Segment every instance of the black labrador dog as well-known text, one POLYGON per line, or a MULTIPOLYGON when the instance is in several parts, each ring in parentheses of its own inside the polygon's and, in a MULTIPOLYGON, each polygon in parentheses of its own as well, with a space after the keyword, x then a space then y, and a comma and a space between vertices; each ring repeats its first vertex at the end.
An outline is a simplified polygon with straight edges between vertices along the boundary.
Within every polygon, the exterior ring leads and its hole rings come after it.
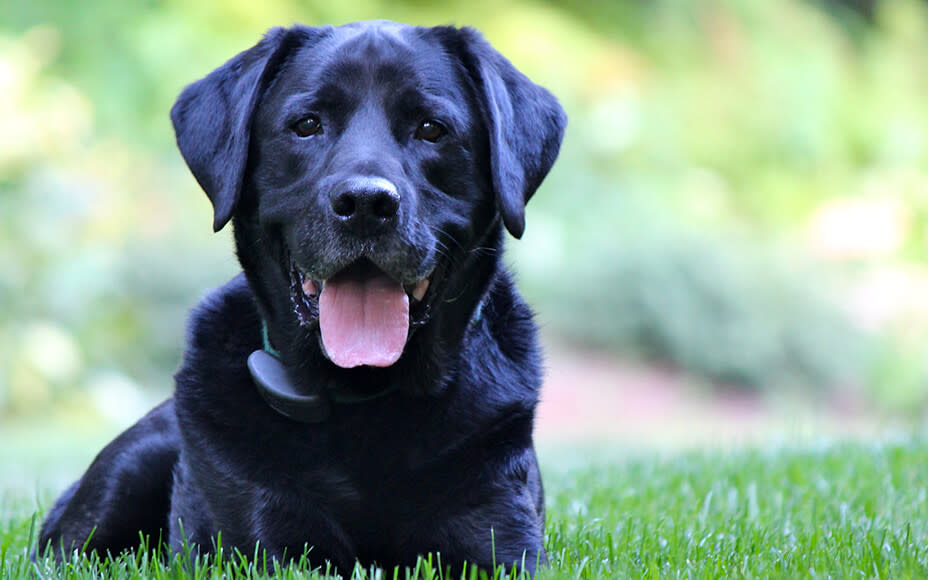
POLYGON ((171 113, 180 152, 214 206, 216 231, 232 220, 242 274, 205 298, 191 315, 186 348, 174 395, 101 450, 85 474, 56 501, 42 527, 38 546, 58 552, 83 549, 112 554, 138 546, 141 533, 181 551, 187 542, 203 553, 215 550, 218 533, 223 546, 287 559, 308 553, 311 562, 349 573, 356 563, 388 567, 413 564, 419 554, 438 553, 443 566, 516 564, 533 573, 543 554, 544 500, 531 431, 542 373, 533 317, 501 263, 504 229, 517 238, 524 232, 524 207, 555 161, 567 120, 556 98, 524 76, 472 29, 414 27, 388 22, 368 22, 339 27, 272 29, 261 41, 183 91, 171 113))

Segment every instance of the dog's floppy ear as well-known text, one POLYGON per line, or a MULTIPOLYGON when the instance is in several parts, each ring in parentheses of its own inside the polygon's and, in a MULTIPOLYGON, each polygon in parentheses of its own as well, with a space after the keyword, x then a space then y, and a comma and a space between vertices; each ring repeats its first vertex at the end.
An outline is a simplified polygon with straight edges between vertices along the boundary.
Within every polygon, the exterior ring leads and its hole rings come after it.
POLYGON ((307 28, 300 27, 292 29, 272 28, 257 45, 237 55, 202 79, 186 86, 171 110, 171 117, 180 151, 195 178, 208 196, 214 208, 214 231, 218 231, 231 219, 240 198, 247 161, 252 117, 258 101, 268 80, 276 71, 289 52, 306 39, 307 28))
POLYGON ((498 52, 475 29, 465 28, 460 30, 465 39, 467 55, 464 61, 475 81, 482 104, 489 134, 490 160, 492 183, 505 227, 515 237, 520 239, 525 229, 524 207, 549 171, 557 157, 567 120, 565 112, 555 97, 545 89, 533 83, 498 52))

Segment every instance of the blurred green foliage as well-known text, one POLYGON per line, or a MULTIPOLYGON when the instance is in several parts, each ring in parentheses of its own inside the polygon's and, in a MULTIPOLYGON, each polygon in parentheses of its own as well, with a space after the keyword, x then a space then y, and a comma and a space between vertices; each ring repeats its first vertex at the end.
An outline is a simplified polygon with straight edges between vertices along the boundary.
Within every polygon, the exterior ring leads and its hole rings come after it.
POLYGON ((145 392, 167 393, 180 353, 184 313, 207 288, 219 285, 237 270, 228 233, 210 234, 210 207, 175 151, 167 113, 180 88, 254 43, 269 26, 298 22, 318 24, 384 17, 419 24, 473 24, 532 78, 560 96, 571 119, 561 159, 529 207, 527 237, 511 247, 511 259, 547 330, 567 339, 666 362, 732 386, 867 389, 877 400, 900 409, 920 408, 926 401, 928 314, 916 304, 895 304, 893 293, 873 298, 892 302, 877 324, 868 323, 849 297, 874 272, 902 270, 923 281, 928 235, 928 9, 918 0, 878 1, 871 22, 803 0, 518 1, 505 4, 483 0, 332 3, 315 0, 228 1, 223 3, 6 0, 0 11, 0 414, 33 412, 53 401, 65 408, 130 401, 145 392), (853 249, 817 234, 825 210, 849 199, 898 209, 888 227, 867 219, 849 232, 853 249))
POLYGON ((867 340, 831 302, 829 294, 807 284, 821 276, 808 271, 801 273, 756 249, 745 252, 732 251, 728 242, 670 235, 638 237, 613 248, 600 248, 570 269, 570 279, 589 282, 555 286, 544 303, 555 305, 547 315, 555 327, 573 341, 669 362, 728 386, 761 389, 776 386, 834 386, 856 379, 865 368, 860 357, 866 352, 867 340))

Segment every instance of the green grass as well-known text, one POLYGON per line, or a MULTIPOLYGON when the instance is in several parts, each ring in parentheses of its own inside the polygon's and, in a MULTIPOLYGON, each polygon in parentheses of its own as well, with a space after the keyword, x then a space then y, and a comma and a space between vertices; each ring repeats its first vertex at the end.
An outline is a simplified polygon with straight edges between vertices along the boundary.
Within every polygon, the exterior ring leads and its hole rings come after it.
MULTIPOLYGON (((537 576, 542 579, 578 578, 928 578, 928 441, 918 437, 871 443, 822 443, 741 450, 627 455, 612 454, 613 460, 560 453, 542 454, 548 495, 547 546, 552 564, 537 576)), ((274 564, 253 564, 228 553, 220 560, 190 564, 180 557, 163 563, 142 553, 102 561, 76 557, 57 568, 46 560, 31 565, 26 555, 34 527, 35 502, 27 488, 8 489, 0 506, 0 578, 169 578, 173 579, 266 578, 274 564)), ((437 562, 422 559, 417 570, 391 571, 356 570, 353 578, 438 578, 437 562)), ((275 578, 325 578, 324 571, 309 572, 306 565, 277 570, 275 578)), ((38 494, 46 506, 51 491, 38 494)))

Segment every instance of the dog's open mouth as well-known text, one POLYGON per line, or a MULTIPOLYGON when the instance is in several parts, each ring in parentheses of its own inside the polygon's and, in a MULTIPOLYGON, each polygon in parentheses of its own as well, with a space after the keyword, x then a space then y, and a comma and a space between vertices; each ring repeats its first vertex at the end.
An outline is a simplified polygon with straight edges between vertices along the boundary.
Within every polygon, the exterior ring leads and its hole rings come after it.
POLYGON ((315 280, 304 274, 295 264, 291 264, 291 298, 301 325, 310 326, 318 321, 323 350, 328 358, 336 365, 346 368, 361 366, 389 367, 399 359, 413 330, 428 321, 429 305, 426 299, 430 284, 429 276, 412 284, 404 284, 389 276, 367 259, 360 259, 326 280, 315 280))

